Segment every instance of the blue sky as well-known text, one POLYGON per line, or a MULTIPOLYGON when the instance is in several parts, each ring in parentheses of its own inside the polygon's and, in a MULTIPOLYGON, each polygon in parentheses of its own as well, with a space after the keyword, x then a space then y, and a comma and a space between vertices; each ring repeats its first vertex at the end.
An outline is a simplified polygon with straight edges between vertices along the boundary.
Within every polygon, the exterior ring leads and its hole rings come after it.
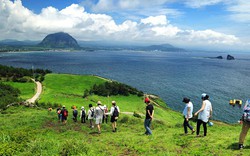
POLYGON ((179 47, 188 48, 223 50, 223 49, 242 50, 247 51, 250 46, 250 34, 248 30, 250 25, 250 1, 240 0, 139 0, 10 0, 0 0, 0 34, 1 32, 0 40, 8 39, 27 40, 42 40, 47 34, 62 31, 69 33, 78 40, 87 41, 106 41, 130 44, 146 44, 144 45, 169 43, 179 47))

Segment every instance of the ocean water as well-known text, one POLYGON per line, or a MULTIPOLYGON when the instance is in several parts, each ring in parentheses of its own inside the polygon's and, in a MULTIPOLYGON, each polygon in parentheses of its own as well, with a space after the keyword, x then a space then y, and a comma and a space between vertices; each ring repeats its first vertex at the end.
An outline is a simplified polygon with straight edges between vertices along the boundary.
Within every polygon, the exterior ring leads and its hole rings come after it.
POLYGON ((194 112, 201 108, 201 94, 206 93, 210 96, 210 100, 213 106, 213 119, 235 124, 241 118, 242 109, 237 107, 233 107, 229 105, 229 99, 241 99, 244 103, 247 98, 250 98, 250 54, 244 53, 236 53, 232 54, 236 59, 231 61, 224 59, 210 59, 204 57, 215 57, 220 55, 225 58, 228 53, 204 52, 160 52, 130 51, 126 50, 120 51, 109 51, 101 50, 88 52, 84 51, 74 52, 30 52, 8 53, 0 53, 0 64, 26 68, 38 68, 49 69, 57 73, 86 74, 92 74, 97 75, 122 82, 135 87, 149 94, 155 94, 160 96, 167 104, 171 108, 181 113, 184 108, 182 101, 183 97, 189 97, 194 105, 194 112))

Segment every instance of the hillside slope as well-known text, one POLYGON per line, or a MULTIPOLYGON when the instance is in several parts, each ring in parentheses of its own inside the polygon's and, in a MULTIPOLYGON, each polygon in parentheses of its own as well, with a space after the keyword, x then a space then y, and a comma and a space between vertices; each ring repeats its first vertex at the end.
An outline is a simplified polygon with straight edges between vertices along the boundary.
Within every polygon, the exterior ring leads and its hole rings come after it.
MULTIPOLYGON (((131 116, 132 115, 121 114, 118 123, 118 133, 112 133, 110 123, 102 125, 102 134, 98 135, 96 129, 90 129, 88 124, 74 123, 69 115, 67 125, 63 125, 57 121, 57 115, 55 111, 49 112, 45 109, 39 108, 31 108, 20 106, 12 107, 0 113, 1 126, 0 127, 0 155, 94 155, 187 155, 248 155, 250 146, 247 146, 243 151, 236 150, 239 134, 241 129, 240 125, 230 125, 214 121, 214 127, 208 127, 208 137, 195 138, 195 135, 189 135, 183 136, 182 118, 181 114, 165 107, 162 101, 158 99, 159 106, 155 106, 155 119, 152 124, 153 136, 145 136, 143 123, 144 119, 131 116)), ((90 87, 96 83, 103 83, 105 80, 92 76, 87 76, 60 74, 49 74, 45 77, 43 94, 39 102, 44 102, 59 103, 64 105, 71 111, 70 106, 75 105, 79 108, 83 106, 87 107, 89 103, 95 104, 98 99, 110 107, 110 102, 115 99, 122 112, 132 112, 145 113, 145 105, 141 97, 133 96, 124 97, 121 96, 101 97, 93 95, 85 99, 82 98, 83 90, 90 87)), ((246 145, 250 145, 250 140, 246 140, 246 145)), ((196 123, 190 122, 195 127, 196 123)))

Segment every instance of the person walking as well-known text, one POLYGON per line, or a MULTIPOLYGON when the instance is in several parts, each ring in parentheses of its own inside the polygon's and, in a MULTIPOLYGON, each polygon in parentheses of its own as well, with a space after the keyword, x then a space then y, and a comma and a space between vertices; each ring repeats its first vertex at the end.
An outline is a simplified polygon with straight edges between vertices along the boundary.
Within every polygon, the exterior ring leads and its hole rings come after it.
POLYGON ((108 108, 105 104, 104 107, 104 114, 102 123, 104 123, 104 121, 107 125, 108 121, 108 108))
POLYGON ((89 109, 87 115, 87 120, 89 120, 90 124, 90 128, 94 128, 94 123, 93 122, 95 113, 95 109, 92 104, 89 104, 89 109))
POLYGON ((117 132, 117 120, 119 116, 120 110, 118 106, 117 106, 115 101, 112 101, 112 105, 111 109, 109 113, 104 113, 107 114, 111 115, 112 130, 113 132, 117 132))
POLYGON ((59 106, 56 111, 57 111, 58 117, 58 121, 59 123, 62 119, 60 118, 62 118, 61 109, 59 106))
POLYGON ((104 107, 103 109, 101 101, 98 101, 97 104, 97 108, 96 106, 95 113, 96 123, 98 131, 98 134, 101 134, 101 126, 103 118, 104 112, 104 107))
POLYGON ((61 119, 62 119, 62 123, 66 124, 67 123, 68 111, 65 106, 64 104, 61 111, 62 116, 61 119))
POLYGON ((149 97, 146 101, 145 99, 145 103, 147 104, 146 109, 146 115, 144 123, 144 126, 146 130, 145 134, 148 135, 152 135, 152 132, 150 128, 151 124, 154 114, 154 108, 152 104, 150 102, 149 97))
POLYGON ((201 96, 202 102, 202 106, 195 114, 196 117, 199 113, 197 124, 197 129, 196 133, 197 137, 200 137, 199 132, 200 134, 200 128, 201 124, 203 124, 204 134, 205 137, 207 134, 207 123, 210 117, 211 119, 212 115, 212 105, 210 101, 209 100, 209 96, 205 93, 204 92, 201 96))
POLYGON ((76 122, 77 122, 78 111, 76 107, 77 106, 73 106, 73 121, 76 122))
POLYGON ((188 134, 188 129, 187 129, 188 127, 191 131, 192 129, 192 135, 195 131, 191 125, 189 123, 189 118, 190 120, 193 116, 193 105, 189 98, 184 97, 182 102, 186 103, 185 104, 185 107, 183 111, 184 119, 183 125, 184 127, 184 133, 187 134, 188 134))
POLYGON ((85 121, 86 117, 86 109, 85 111, 84 106, 82 106, 81 109, 80 115, 81 123, 86 123, 86 119, 85 121))
POLYGON ((242 124, 242 128, 239 139, 239 144, 238 148, 241 149, 245 148, 244 147, 243 143, 244 143, 245 138, 250 127, 250 99, 248 99, 245 104, 244 108, 243 109, 243 115, 241 120, 242 124))

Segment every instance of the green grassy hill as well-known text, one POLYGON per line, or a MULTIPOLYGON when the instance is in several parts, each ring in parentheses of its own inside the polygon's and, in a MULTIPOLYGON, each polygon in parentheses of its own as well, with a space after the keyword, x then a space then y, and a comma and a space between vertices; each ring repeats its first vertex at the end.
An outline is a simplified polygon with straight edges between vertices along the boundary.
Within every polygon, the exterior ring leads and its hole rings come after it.
MULTIPOLYGON (((176 112, 166 107, 165 103, 159 99, 155 101, 160 105, 155 107, 155 118, 152 124, 153 136, 144 136, 144 128, 143 124, 144 118, 138 118, 131 115, 121 114, 118 123, 118 133, 113 133, 111 129, 111 123, 102 125, 102 134, 97 134, 97 129, 90 129, 89 124, 74 123, 71 117, 72 112, 70 108, 73 105, 77 105, 78 109, 82 106, 87 107, 89 103, 96 105, 96 101, 100 100, 110 108, 112 99, 116 101, 122 112, 136 112, 144 114, 145 108, 142 97, 132 96, 119 96, 101 97, 94 95, 84 99, 82 96, 85 89, 89 89, 93 84, 101 84, 107 80, 92 76, 87 76, 60 74, 47 74, 43 83, 44 91, 38 103, 56 103, 66 105, 70 113, 67 124, 58 123, 56 111, 48 112, 47 109, 39 108, 31 108, 23 106, 17 106, 11 107, 0 113, 0 119, 1 123, 0 130, 0 155, 90 155, 183 155, 249 155, 250 149, 248 145, 243 151, 236 150, 239 134, 241 129, 241 125, 230 125, 220 122, 213 121, 215 126, 208 128, 208 136, 197 138, 193 135, 181 135, 184 133, 182 125, 183 121, 181 113, 176 112)), ((249 136, 244 143, 250 145, 249 136)), ((195 122, 190 123, 195 127, 195 122)), ((14 86, 19 87, 16 83, 14 86)))

